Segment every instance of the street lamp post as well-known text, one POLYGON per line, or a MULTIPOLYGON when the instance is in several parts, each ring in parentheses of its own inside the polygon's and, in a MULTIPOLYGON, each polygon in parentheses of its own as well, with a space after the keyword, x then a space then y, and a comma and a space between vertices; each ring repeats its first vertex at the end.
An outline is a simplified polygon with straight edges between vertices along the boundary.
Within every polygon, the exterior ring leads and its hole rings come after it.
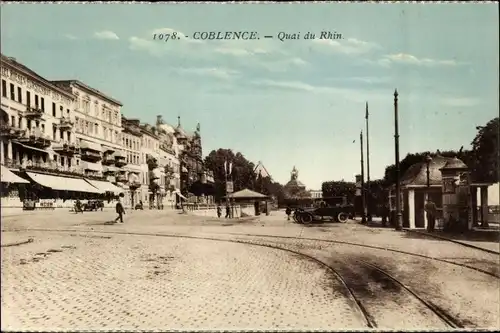
POLYGON ((426 182, 427 188, 427 192, 429 192, 430 186, 430 171, 429 167, 431 160, 432 162, 432 157, 428 154, 426 157, 426 167, 427 183, 426 182))
POLYGON ((361 161, 361 189, 362 209, 362 218, 361 223, 366 223, 366 216, 365 212, 366 206, 365 187, 364 180, 364 162, 363 141, 363 133, 361 130, 360 135, 360 140, 361 158, 360 163, 361 161))
POLYGON ((401 199, 400 177, 399 144, 399 140, 398 117, 398 93, 395 89, 394 96, 394 116, 395 136, 394 134, 395 142, 395 157, 396 179, 396 196, 395 200, 396 216, 396 230, 402 230, 403 226, 401 206, 401 199))

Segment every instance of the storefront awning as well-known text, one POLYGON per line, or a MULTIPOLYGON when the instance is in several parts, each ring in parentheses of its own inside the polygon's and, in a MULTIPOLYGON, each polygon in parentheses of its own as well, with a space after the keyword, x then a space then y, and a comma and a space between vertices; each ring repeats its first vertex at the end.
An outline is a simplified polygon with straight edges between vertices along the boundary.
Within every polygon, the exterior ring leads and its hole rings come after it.
POLYGON ((71 191, 79 192, 96 193, 103 193, 105 192, 91 185, 83 179, 79 178, 72 178, 64 177, 42 174, 27 172, 27 175, 34 181, 42 186, 50 188, 54 190, 71 191))
POLYGON ((12 172, 7 168, 5 166, 1 165, 1 182, 4 183, 28 183, 30 182, 18 176, 12 172))
POLYGON ((107 181, 99 181, 95 180, 85 179, 91 185, 99 189, 104 192, 111 192, 117 195, 124 192, 124 190, 107 181))

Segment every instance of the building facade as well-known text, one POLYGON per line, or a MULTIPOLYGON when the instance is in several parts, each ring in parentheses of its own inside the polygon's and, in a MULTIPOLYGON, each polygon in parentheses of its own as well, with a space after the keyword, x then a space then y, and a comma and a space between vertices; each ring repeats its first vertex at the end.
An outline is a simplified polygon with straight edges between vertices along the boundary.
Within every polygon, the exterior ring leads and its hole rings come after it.
POLYGON ((312 200, 313 199, 322 199, 323 195, 322 194, 322 190, 311 190, 309 191, 311 195, 312 200))
POLYGON ((61 200, 65 203, 69 199, 104 194, 104 190, 91 185, 88 181, 104 181, 98 173, 86 174, 82 163, 82 144, 78 139, 76 129, 77 114, 74 109, 75 95, 70 91, 42 77, 27 67, 19 63, 14 59, 2 55, 1 80, 1 111, 2 115, 0 152, 1 163, 23 178, 29 180, 29 184, 19 187, 7 185, 10 189, 2 192, 2 206, 19 206, 26 200, 36 201, 51 200, 51 204, 59 205, 61 200))

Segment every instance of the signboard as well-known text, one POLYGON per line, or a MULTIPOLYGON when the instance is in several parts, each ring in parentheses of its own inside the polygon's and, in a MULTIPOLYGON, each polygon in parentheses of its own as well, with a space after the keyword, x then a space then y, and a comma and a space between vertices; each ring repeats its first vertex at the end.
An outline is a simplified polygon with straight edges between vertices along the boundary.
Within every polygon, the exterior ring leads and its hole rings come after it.
POLYGON ((447 194, 451 194, 455 193, 455 179, 451 178, 445 178, 444 180, 443 178, 442 189, 443 193, 447 194))
POLYGON ((233 193, 234 190, 233 183, 232 181, 227 181, 226 184, 226 193, 233 193))
POLYGON ((362 180, 361 175, 356 175, 355 177, 355 181, 356 183, 355 184, 356 188, 361 188, 362 180))

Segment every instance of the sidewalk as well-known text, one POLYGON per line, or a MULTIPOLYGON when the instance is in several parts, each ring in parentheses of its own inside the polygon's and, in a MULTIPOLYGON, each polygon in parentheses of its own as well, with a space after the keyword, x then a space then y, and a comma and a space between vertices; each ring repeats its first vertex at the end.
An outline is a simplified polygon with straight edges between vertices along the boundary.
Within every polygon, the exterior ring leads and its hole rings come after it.
POLYGON ((434 238, 445 240, 494 254, 500 254, 500 232, 497 230, 486 229, 488 230, 475 229, 466 233, 461 234, 455 233, 447 233, 440 230, 430 233, 423 229, 405 229, 406 232, 418 234, 434 238))

